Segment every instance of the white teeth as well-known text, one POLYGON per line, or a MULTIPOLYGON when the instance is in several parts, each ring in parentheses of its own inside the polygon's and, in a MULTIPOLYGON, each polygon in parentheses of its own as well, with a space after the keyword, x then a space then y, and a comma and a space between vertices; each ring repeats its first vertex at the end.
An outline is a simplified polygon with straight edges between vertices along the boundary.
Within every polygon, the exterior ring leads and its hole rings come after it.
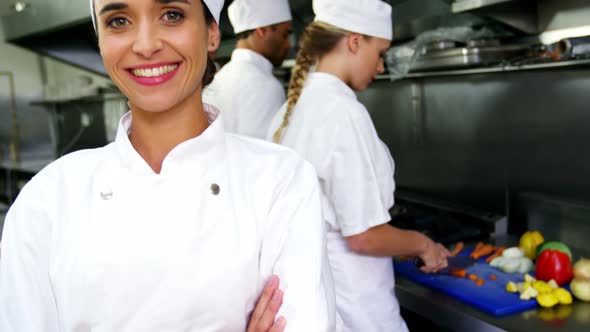
POLYGON ((166 74, 174 70, 179 66, 176 64, 172 65, 168 65, 155 68, 142 69, 138 69, 132 70, 133 75, 139 77, 153 77, 160 76, 166 74))

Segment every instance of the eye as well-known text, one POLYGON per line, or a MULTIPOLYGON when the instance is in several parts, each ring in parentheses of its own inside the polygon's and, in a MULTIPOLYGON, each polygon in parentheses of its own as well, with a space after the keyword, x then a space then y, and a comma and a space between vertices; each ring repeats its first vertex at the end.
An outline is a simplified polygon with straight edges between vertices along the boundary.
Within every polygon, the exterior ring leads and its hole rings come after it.
POLYGON ((176 11, 168 11, 163 15, 163 19, 168 22, 173 23, 177 22, 183 19, 184 17, 183 13, 176 11))
POLYGON ((120 29, 125 27, 128 23, 128 21, 126 18, 120 17, 115 17, 107 22, 107 24, 108 26, 116 29, 120 29))

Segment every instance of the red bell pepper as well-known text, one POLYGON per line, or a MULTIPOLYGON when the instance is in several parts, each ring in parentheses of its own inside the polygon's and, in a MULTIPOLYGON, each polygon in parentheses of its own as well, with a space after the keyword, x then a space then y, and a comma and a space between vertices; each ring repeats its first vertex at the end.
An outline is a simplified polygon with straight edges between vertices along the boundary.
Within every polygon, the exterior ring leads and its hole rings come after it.
POLYGON ((553 279, 561 286, 569 282, 573 277, 573 271, 571 262, 568 254, 561 251, 550 249, 545 249, 537 259, 536 268, 536 278, 547 282, 553 279))

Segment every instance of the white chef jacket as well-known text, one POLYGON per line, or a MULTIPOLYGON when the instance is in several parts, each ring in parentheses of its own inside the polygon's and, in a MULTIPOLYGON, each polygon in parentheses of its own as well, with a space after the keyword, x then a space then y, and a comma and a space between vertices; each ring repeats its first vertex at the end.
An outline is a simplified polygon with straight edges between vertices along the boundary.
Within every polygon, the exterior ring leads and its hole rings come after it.
MULTIPOLYGON (((327 242, 329 259, 333 274, 336 291, 336 305, 344 324, 344 331, 359 332, 406 331, 407 327, 400 315, 399 306, 394 293, 394 275, 391 257, 376 257, 360 255, 350 250, 344 237, 359 234, 375 226, 388 222, 390 218, 388 211, 393 205, 394 183, 394 162, 386 146, 379 138, 366 108, 358 102, 354 91, 337 77, 326 73, 310 73, 287 126, 283 132, 282 144, 294 149, 314 166, 319 177, 322 193, 324 219, 328 226, 327 242)), ((267 136, 270 141, 281 123, 286 109, 284 104, 271 123, 267 136)))
POLYGON ((248 319, 265 283, 271 274, 278 274, 285 294, 279 314, 287 318, 286 331, 333 331, 333 287, 321 270, 325 260, 325 233, 321 225, 321 211, 317 176, 310 165, 290 150, 262 141, 225 133, 221 118, 215 108, 205 105, 211 124, 201 135, 177 145, 165 158, 160 174, 155 174, 130 144, 128 137, 132 119, 129 113, 122 117, 115 142, 103 148, 75 152, 52 163, 33 178, 23 189, 7 216, 2 245, 2 257, 0 261, 0 332, 159 331, 245 331, 248 319))
POLYGON ((270 122, 285 100, 285 92, 280 82, 272 73, 273 66, 271 62, 263 56, 251 50, 239 48, 233 51, 231 59, 215 76, 214 80, 205 90, 203 94, 203 100, 207 103, 215 106, 222 110, 226 130, 232 132, 264 139, 270 122))

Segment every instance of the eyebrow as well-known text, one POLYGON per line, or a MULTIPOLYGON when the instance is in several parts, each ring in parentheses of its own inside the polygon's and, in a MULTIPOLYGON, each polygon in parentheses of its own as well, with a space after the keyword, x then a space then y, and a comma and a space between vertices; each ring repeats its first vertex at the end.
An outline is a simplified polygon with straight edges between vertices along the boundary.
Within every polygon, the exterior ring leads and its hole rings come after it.
MULTIPOLYGON (((101 15, 107 12, 111 11, 125 9, 129 6, 125 3, 112 3, 106 5, 101 9, 100 14, 101 15)), ((154 0, 154 2, 162 4, 168 4, 172 3, 177 2, 188 4, 190 4, 190 0, 154 0)))

